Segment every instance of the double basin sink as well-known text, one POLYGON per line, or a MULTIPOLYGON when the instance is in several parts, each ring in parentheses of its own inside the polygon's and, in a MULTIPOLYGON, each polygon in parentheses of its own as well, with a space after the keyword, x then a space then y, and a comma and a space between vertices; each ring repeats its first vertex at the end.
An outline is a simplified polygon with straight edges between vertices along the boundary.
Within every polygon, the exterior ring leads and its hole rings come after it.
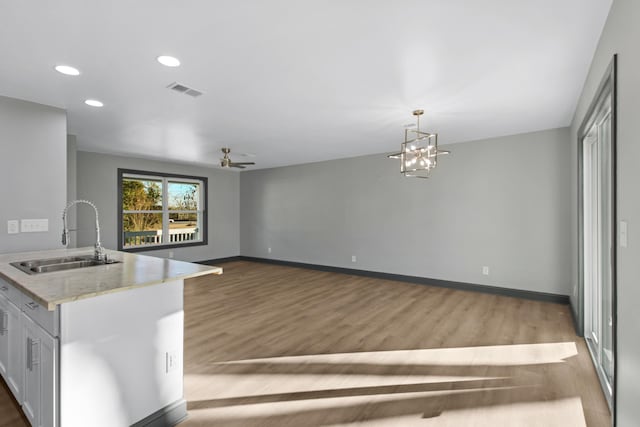
POLYGON ((69 270, 101 265, 118 263, 118 261, 112 260, 97 260, 93 255, 89 255, 85 256, 74 256, 24 261, 11 263, 11 265, 28 274, 36 274, 69 270))

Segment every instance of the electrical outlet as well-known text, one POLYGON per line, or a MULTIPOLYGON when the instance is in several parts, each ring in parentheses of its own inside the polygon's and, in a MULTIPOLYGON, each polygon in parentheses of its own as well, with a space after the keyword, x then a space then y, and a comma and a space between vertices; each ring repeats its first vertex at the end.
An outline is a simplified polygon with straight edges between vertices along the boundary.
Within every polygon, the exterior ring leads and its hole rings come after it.
POLYGON ((268 249, 268 253, 271 253, 272 252, 272 248, 270 246, 268 249))
POLYGON ((7 221, 7 233, 10 234, 15 234, 19 233, 19 221, 17 220, 11 220, 7 221))
POLYGON ((178 358, 177 351, 173 350, 175 351, 170 351, 165 353, 166 361, 166 373, 169 373, 176 370, 178 367, 178 362, 179 364, 178 358))
POLYGON ((483 266, 482 269, 482 274, 485 275, 489 275, 489 267, 487 266, 483 266))
POLYGON ((354 255, 352 255, 351 259, 352 263, 356 263, 357 261, 357 257, 354 255))

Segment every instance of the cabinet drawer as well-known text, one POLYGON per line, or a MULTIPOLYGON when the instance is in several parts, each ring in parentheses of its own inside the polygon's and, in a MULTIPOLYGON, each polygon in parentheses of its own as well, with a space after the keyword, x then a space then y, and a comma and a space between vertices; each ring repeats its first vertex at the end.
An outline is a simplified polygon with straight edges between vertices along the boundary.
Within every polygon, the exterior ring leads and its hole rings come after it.
POLYGON ((59 311, 57 307, 55 311, 50 311, 44 306, 35 301, 22 293, 22 303, 21 308, 23 312, 50 334, 55 337, 59 336, 59 311))
POLYGON ((22 293, 16 288, 2 279, 0 279, 0 295, 3 295, 13 302, 16 306, 20 306, 21 304, 22 293))
POLYGON ((9 299, 13 303, 18 306, 20 306, 22 298, 22 293, 14 286, 1 279, 0 280, 0 295, 3 295, 9 299))

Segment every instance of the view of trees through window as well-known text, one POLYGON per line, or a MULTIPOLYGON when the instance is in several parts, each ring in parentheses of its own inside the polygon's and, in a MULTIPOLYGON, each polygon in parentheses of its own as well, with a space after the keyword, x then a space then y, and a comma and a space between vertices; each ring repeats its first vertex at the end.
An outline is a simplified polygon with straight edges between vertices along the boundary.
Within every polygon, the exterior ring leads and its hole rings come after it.
POLYGON ((126 214, 123 219, 123 231, 143 231, 152 230, 158 228, 162 229, 162 182, 133 179, 124 179, 122 183, 122 195, 123 209, 126 211, 160 211, 160 214, 150 212, 146 213, 140 212, 141 213, 126 214))
POLYGON ((201 205, 201 194, 203 182, 190 179, 185 179, 166 177, 140 177, 123 175, 121 182, 123 247, 129 247, 146 245, 171 244, 201 240, 201 225, 203 209, 201 205))

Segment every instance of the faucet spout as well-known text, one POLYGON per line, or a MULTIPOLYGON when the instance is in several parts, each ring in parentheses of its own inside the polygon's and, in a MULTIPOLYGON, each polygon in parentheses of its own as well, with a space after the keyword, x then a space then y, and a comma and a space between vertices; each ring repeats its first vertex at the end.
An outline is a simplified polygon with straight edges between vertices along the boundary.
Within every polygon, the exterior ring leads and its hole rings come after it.
POLYGON ((68 204, 64 209, 62 215, 63 223, 62 244, 66 246, 70 242, 69 231, 70 231, 67 225, 67 213, 70 208, 76 204, 86 204, 92 207, 95 213, 95 219, 96 239, 94 256, 97 261, 102 261, 106 260, 106 255, 100 241, 100 236, 99 213, 95 204, 87 200, 75 200, 68 203, 68 204))

